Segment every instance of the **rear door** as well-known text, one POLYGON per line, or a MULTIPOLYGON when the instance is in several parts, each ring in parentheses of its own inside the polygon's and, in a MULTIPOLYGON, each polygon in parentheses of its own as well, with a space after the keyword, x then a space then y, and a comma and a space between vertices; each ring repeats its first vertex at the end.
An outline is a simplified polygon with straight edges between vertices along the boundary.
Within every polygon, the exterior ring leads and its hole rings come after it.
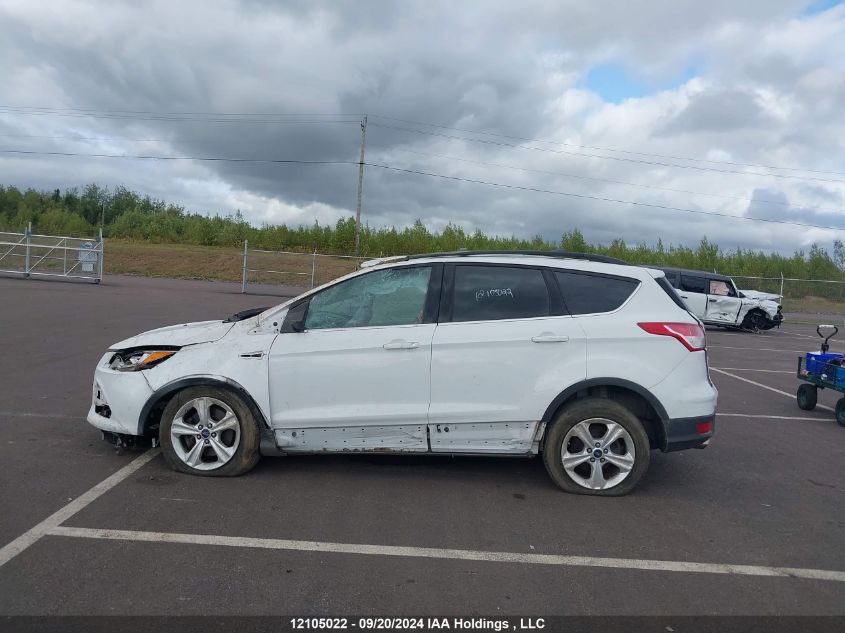
POLYGON ((552 273, 539 267, 477 263, 447 265, 444 278, 444 290, 439 323, 432 342, 431 383, 431 404, 429 410, 429 434, 431 451, 438 452, 526 453, 530 450, 546 407, 567 386, 584 379, 586 370, 586 350, 584 332, 575 319, 565 313, 552 273))
POLYGON ((687 305, 690 311, 697 317, 706 321, 707 300, 709 289, 709 282, 707 278, 702 275, 698 275, 681 273, 679 295, 687 305))

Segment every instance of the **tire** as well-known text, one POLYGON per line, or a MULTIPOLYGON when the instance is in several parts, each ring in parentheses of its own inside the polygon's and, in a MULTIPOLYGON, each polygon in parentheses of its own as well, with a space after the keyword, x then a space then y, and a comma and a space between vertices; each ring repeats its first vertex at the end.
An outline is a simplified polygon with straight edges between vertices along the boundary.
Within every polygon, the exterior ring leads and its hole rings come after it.
POLYGON ((838 399, 835 409, 835 416, 837 423, 841 426, 845 427, 845 397, 838 399))
POLYGON ((746 314, 741 325, 743 329, 756 333, 763 329, 768 329, 764 326, 766 319, 765 317, 759 310, 755 309, 746 314))
POLYGON ((159 431, 159 439, 165 460, 172 469, 183 473, 202 476, 236 476, 246 473, 254 467, 260 458, 259 447, 260 435, 258 424, 249 408, 239 396, 229 390, 211 386, 187 387, 172 398, 163 411, 159 431), (205 424, 199 425, 204 418, 205 424))
POLYGON ((816 407, 817 401, 818 391, 816 386, 809 384, 801 384, 798 389, 796 397, 798 406, 801 410, 810 411, 816 407))
POLYGON ((563 490, 570 493, 603 496, 620 496, 629 493, 647 471, 650 459, 650 448, 649 439, 639 419, 619 403, 608 399, 591 397, 577 400, 558 413, 546 435, 543 452, 543 460, 549 476, 563 490), (593 451, 601 451, 604 457, 599 457, 597 452, 590 455, 583 439, 585 428, 589 433, 593 451), (618 433, 620 438, 605 447, 603 443, 611 432, 618 433), (574 459, 568 460, 570 468, 564 467, 563 451, 574 459), (602 487, 590 487, 590 483, 600 485, 603 479, 606 485, 602 487), (597 465, 601 474, 601 478, 594 478, 597 465), (629 469, 626 475, 617 463, 629 469), (624 431, 619 433, 616 424, 624 431))

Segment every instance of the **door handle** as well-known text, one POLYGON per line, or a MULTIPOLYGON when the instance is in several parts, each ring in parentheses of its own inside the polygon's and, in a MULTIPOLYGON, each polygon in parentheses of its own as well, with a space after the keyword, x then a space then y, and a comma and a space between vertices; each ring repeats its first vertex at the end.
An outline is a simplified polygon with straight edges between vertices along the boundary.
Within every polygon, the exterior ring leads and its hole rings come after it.
POLYGON ((565 342, 569 342, 569 337, 565 335, 542 334, 542 335, 531 337, 531 341, 535 343, 546 343, 565 342))
POLYGON ((689 298, 688 295, 685 295, 681 294, 680 297, 684 299, 688 299, 689 298))
POLYGON ((713 298, 709 298, 708 301, 711 302, 716 302, 717 300, 713 298))
POLYGON ((415 341, 410 341, 397 339, 384 344, 383 347, 386 350, 411 349, 415 349, 419 347, 419 343, 415 341))

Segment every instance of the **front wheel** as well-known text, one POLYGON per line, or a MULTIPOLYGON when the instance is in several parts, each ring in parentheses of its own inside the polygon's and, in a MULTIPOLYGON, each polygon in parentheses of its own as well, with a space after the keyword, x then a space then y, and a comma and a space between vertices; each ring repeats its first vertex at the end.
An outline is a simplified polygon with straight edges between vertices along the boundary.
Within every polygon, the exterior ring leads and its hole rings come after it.
POLYGON ((542 457, 547 471, 554 482, 566 492, 603 496, 622 496, 634 488, 648 468, 650 457, 649 439, 639 419, 623 406, 607 398, 585 398, 573 402, 558 414, 547 434, 542 457))
POLYGON ((228 390, 209 386, 188 388, 179 392, 172 398, 163 411, 159 431, 159 438, 165 460, 172 469, 184 473, 206 476, 236 476, 253 469, 259 458, 259 445, 260 435, 258 424, 249 408, 240 397, 228 390))
POLYGON ((816 407, 818 394, 817 393, 817 387, 810 384, 801 384, 798 389, 796 397, 798 405, 800 409, 808 411, 812 410, 816 407))
POLYGON ((835 416, 837 423, 841 426, 845 427, 845 397, 838 399, 835 409, 835 416))

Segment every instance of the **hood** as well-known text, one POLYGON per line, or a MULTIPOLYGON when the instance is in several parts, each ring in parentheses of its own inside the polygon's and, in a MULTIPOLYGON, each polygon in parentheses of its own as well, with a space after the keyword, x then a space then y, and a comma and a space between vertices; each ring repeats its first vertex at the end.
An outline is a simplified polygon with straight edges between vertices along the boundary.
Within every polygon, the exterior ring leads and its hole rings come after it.
POLYGON ((130 348, 161 345, 174 346, 185 346, 216 341, 223 337, 235 324, 216 320, 214 321, 195 322, 159 328, 142 333, 111 345, 109 349, 126 349, 130 348))
POLYGON ((740 289, 740 292, 746 297, 750 299, 765 300, 773 301, 778 302, 782 299, 781 295, 769 293, 753 290, 744 290, 740 289))

